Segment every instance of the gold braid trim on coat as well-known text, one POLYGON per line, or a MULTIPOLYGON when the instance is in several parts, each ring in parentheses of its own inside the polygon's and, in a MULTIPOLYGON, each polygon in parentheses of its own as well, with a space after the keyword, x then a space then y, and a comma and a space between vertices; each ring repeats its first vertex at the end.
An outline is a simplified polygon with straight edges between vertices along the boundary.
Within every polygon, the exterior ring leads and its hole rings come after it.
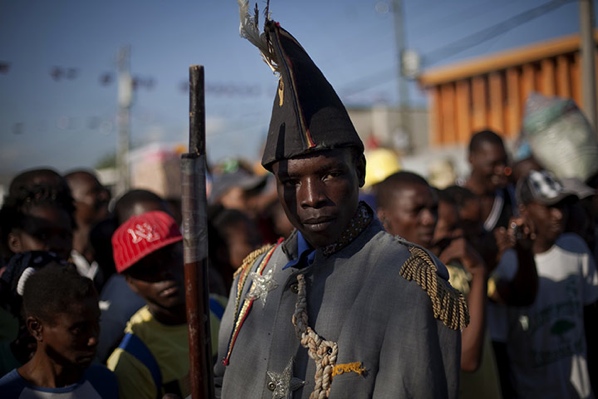
POLYGON ((227 354, 223 360, 223 364, 229 365, 230 357, 236 341, 236 338, 243 324, 245 318, 250 311, 253 300, 246 297, 241 308, 242 297, 247 280, 253 265, 257 259, 265 253, 266 254, 258 266, 257 272, 261 275, 271 256, 275 249, 276 245, 266 245, 259 249, 249 254, 244 260, 240 268, 234 274, 235 278, 238 277, 237 286, 237 290, 234 308, 234 324, 229 341, 227 354))
POLYGON ((247 255, 243 261, 241 265, 234 273, 235 278, 241 273, 246 272, 248 268, 250 268, 258 257, 272 248, 276 244, 267 244, 256 250, 247 255))
POLYGON ((403 265, 400 271, 400 275, 408 281, 414 280, 430 297, 432 304, 434 317, 451 329, 456 330, 463 330, 469 323, 469 314, 464 296, 452 287, 449 282, 441 278, 437 273, 437 268, 434 262, 428 253, 422 249, 417 247, 409 247, 411 255, 403 265))

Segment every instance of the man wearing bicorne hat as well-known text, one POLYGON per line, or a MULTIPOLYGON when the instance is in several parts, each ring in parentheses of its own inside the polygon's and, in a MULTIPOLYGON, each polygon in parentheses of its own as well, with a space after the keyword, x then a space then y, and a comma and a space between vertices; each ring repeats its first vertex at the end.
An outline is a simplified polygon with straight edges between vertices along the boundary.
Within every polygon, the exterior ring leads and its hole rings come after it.
POLYGON ((263 35, 258 32, 256 20, 247 14, 247 3, 241 2, 242 34, 260 48, 265 59, 280 76, 262 163, 276 178, 278 196, 287 215, 296 230, 285 240, 257 251, 247 257, 236 275, 219 334, 219 360, 215 367, 216 396, 224 398, 352 398, 381 397, 457 398, 460 358, 460 332, 467 323, 468 315, 464 300, 447 282, 448 275, 445 266, 424 249, 386 233, 370 207, 359 200, 359 190, 365 179, 364 147, 339 97, 299 43, 277 23, 267 19, 263 35))

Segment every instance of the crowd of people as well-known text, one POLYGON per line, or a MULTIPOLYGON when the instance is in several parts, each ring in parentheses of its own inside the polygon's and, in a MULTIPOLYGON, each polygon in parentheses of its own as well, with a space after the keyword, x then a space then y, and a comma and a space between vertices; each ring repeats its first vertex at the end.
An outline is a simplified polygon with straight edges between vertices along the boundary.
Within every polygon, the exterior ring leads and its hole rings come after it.
POLYGON ((393 173, 374 187, 378 215, 387 230, 431 250, 449 269, 450 283, 466 296, 471 322, 462 332, 461 361, 461 397, 493 397, 516 398, 552 397, 593 397, 597 382, 596 355, 596 329, 598 325, 598 277, 594 260, 598 249, 595 238, 598 200, 597 191, 578 179, 572 179, 562 182, 535 161, 533 167, 515 179, 511 173, 512 163, 502 140, 495 132, 484 130, 472 135, 469 148, 470 174, 462 183, 442 188, 433 187, 420 175, 407 171, 393 173))
MULTIPOLYGON (((533 145, 513 155, 499 134, 490 130, 472 132, 467 154, 470 167, 468 174, 440 188, 416 171, 402 170, 398 161, 385 173, 366 174, 365 148, 336 92, 293 36, 269 18, 257 45, 280 78, 260 171, 240 159, 210 166, 207 201, 209 314, 216 398, 593 398, 598 392, 598 274, 595 260, 598 253, 598 166, 591 176, 559 178, 559 171, 536 156, 533 145)), ((48 167, 25 170, 13 178, 0 210, 0 396, 8 398, 187 398, 191 392, 188 331, 185 298, 181 202, 138 187, 114 197, 91 170, 81 169, 62 174, 48 167)), ((249 16, 242 25, 243 36, 256 27, 249 16)))
MULTIPOLYGON (((115 199, 91 170, 79 170, 62 175, 50 168, 34 168, 14 176, 0 211, 2 246, 2 270, 0 287, 2 344, 0 358, 0 374, 8 376, 0 384, 0 392, 17 392, 15 397, 30 389, 56 394, 70 392, 83 396, 94 390, 102 397, 116 397, 117 379, 120 396, 125 398, 156 397, 162 390, 185 397, 189 394, 187 329, 183 280, 183 260, 180 209, 174 209, 175 204, 146 189, 132 189, 115 199), (38 339, 36 328, 73 315, 78 317, 55 323, 78 338, 66 339, 58 345, 47 339, 38 339), (37 279, 29 278, 43 268, 46 284, 43 291, 24 289, 37 279), (28 300, 42 308, 31 310, 39 320, 31 329, 28 300), (40 363, 47 374, 40 379, 30 375, 32 366, 41 373, 40 363), (82 293, 81 281, 72 278, 71 271, 90 283, 82 293), (61 293, 55 298, 47 298, 52 292, 61 293), (91 382, 91 387, 83 382, 83 376, 91 382), (102 364, 109 369, 98 372, 102 364), (61 280, 60 285, 53 286, 55 280, 61 280), (94 305, 90 307, 88 298, 92 298, 94 305)), ((215 359, 219 323, 225 307, 234 272, 246 255, 264 244, 258 220, 244 208, 225 207, 220 200, 232 191, 236 184, 226 184, 220 196, 211 198, 208 230, 210 246, 210 318, 215 359)))

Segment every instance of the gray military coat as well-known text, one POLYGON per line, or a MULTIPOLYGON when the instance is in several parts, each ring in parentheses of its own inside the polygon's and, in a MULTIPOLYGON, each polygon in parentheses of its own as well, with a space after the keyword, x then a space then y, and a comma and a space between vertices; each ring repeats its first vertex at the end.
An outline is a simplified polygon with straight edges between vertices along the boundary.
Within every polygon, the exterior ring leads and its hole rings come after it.
POLYGON ((329 398, 457 398, 460 364, 460 330, 465 325, 451 322, 449 312, 435 312, 432 305, 444 294, 444 307, 455 307, 467 313, 463 302, 446 282, 435 273, 438 266, 441 275, 447 272, 444 266, 428 254, 414 258, 412 245, 385 232, 378 220, 374 219, 356 238, 335 253, 325 256, 321 249, 317 250, 312 264, 301 268, 282 268, 291 260, 297 258, 297 235, 294 234, 270 253, 265 252, 250 262, 236 278, 221 325, 219 337, 219 360, 215 367, 216 396, 227 399, 246 398, 308 398, 315 387, 316 364, 301 344, 292 321, 298 298, 298 274, 305 275, 308 325, 323 339, 337 344, 333 376, 327 392, 329 398), (436 293, 428 287, 424 291, 421 278, 406 278, 401 269, 408 259, 415 268, 442 285, 436 293), (247 308, 247 294, 260 274, 250 274, 261 269, 261 295, 247 308), (246 276, 245 284, 238 283, 246 276))

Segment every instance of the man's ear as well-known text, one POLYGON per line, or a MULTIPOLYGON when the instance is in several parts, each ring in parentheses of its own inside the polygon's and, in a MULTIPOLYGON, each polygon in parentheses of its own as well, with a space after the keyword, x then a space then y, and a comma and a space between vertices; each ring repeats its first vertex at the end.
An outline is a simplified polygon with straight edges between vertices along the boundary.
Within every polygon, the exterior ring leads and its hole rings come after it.
POLYGON ((43 341, 43 325, 36 317, 30 316, 26 318, 26 324, 27 328, 30 333, 36 340, 36 341, 41 342, 43 341))
POLYGON ((356 169, 359 182, 359 187, 361 188, 363 187, 365 183, 366 167, 366 162, 365 155, 361 154, 356 163, 356 169))
POLYGON ((23 252, 22 250, 22 246, 20 234, 16 233, 18 232, 11 231, 8 235, 8 241, 7 239, 8 248, 14 253, 18 253, 23 252))

